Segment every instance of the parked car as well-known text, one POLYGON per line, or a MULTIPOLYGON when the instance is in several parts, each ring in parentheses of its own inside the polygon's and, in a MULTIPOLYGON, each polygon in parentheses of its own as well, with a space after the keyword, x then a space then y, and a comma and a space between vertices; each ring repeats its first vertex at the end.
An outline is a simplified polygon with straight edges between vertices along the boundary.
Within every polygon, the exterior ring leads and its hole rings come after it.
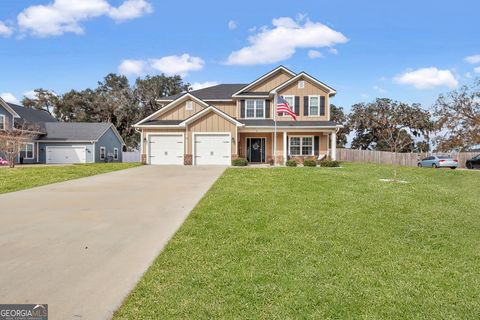
POLYGON ((5 166, 9 164, 7 160, 6 160, 1 157, 0 158, 0 166, 5 166))
POLYGON ((480 168, 480 154, 466 161, 466 166, 469 170, 470 169, 480 168))
POLYGON ((424 167, 443 168, 447 168, 456 169, 458 166, 458 160, 454 159, 450 156, 446 155, 447 156, 439 155, 437 156, 430 156, 425 158, 418 162, 418 167, 424 167))

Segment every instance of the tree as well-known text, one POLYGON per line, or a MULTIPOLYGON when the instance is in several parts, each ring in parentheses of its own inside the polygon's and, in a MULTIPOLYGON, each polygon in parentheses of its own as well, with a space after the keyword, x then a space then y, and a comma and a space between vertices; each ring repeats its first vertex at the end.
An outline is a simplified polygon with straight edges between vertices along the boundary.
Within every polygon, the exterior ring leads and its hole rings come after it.
POLYGON ((389 151, 394 153, 394 176, 396 179, 397 174, 396 165, 398 152, 411 151, 414 147, 414 139, 428 139, 430 133, 433 129, 433 125, 429 115, 428 111, 423 110, 419 104, 409 104, 385 98, 377 99, 371 103, 362 103, 354 105, 350 117, 350 124, 355 131, 356 135, 352 144, 361 145, 368 148, 372 147, 376 150, 382 150, 389 151))
POLYGON ((20 128, 7 129, 0 131, 0 149, 9 163, 10 168, 14 168, 16 160, 20 154, 24 149, 26 143, 31 141, 37 134, 36 130, 33 126, 29 126, 25 123, 23 123, 20 128))
POLYGON ((351 132, 348 122, 347 123, 348 118, 345 114, 343 108, 344 107, 339 107, 333 104, 331 104, 330 115, 330 119, 335 122, 344 125, 344 128, 340 129, 337 133, 337 147, 342 148, 347 144, 348 140, 348 134, 351 132))
POLYGON ((47 112, 51 115, 55 114, 55 108, 58 103, 60 98, 53 91, 49 91, 45 89, 40 88, 34 90, 35 94, 34 98, 23 97, 22 104, 24 107, 37 109, 39 110, 43 110, 47 112))
POLYGON ((137 79, 135 84, 134 95, 141 107, 141 119, 157 111, 161 107, 157 100, 163 97, 174 95, 186 91, 190 90, 190 84, 184 82, 180 76, 174 76, 168 77, 163 74, 162 75, 150 76, 147 75, 144 79, 138 78, 137 79))
POLYGON ((435 140, 438 150, 447 152, 455 150, 460 151, 467 150, 476 145, 480 144, 480 78, 471 86, 463 86, 458 90, 451 91, 445 95, 440 95, 433 108, 433 114, 436 121, 436 128, 438 131, 438 135, 435 140))

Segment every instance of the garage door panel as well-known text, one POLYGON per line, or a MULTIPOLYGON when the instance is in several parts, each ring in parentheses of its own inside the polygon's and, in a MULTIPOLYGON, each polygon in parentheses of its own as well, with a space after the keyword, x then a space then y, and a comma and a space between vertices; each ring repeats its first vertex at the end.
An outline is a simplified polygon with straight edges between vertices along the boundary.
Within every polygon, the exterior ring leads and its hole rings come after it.
POLYGON ((149 163, 155 165, 184 165, 184 148, 183 135, 177 135, 173 134, 171 135, 151 135, 149 138, 149 163))
POLYGON ((231 148, 230 135, 227 133, 220 133, 218 134, 195 134, 194 144, 195 152, 195 165, 230 165, 231 161, 231 148))
POLYGON ((57 147, 47 147, 46 156, 46 163, 51 164, 63 164, 82 163, 86 163, 86 146, 59 146, 57 147))

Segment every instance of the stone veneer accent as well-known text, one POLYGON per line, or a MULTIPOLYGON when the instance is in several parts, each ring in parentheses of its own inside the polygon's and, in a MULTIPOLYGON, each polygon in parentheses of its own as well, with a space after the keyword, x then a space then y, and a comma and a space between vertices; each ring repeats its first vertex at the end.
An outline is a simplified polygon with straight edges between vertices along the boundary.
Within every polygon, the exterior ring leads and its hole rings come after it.
POLYGON ((193 158, 192 154, 185 154, 184 157, 184 165, 193 165, 193 158))

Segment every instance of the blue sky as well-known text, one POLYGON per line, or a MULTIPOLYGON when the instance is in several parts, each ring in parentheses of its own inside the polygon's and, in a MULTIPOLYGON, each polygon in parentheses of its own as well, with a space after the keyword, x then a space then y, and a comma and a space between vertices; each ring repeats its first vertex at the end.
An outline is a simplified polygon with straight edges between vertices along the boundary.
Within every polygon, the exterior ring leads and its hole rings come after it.
POLYGON ((183 1, 137 0, 29 0, 25 1, 5 1, 0 8, 0 64, 3 76, 0 81, 0 92, 5 98, 13 96, 19 99, 27 92, 40 87, 62 93, 70 89, 82 89, 93 86, 109 72, 124 72, 132 80, 147 73, 178 72, 184 74, 186 81, 200 85, 207 83, 239 83, 248 82, 281 64, 297 72, 304 70, 336 89, 338 93, 332 102, 349 109, 352 104, 380 97, 389 97, 409 102, 418 102, 429 108, 439 93, 448 91, 465 83, 471 83, 476 76, 480 76, 480 27, 477 21, 480 4, 476 1, 443 2, 437 1, 275 1, 183 1))

